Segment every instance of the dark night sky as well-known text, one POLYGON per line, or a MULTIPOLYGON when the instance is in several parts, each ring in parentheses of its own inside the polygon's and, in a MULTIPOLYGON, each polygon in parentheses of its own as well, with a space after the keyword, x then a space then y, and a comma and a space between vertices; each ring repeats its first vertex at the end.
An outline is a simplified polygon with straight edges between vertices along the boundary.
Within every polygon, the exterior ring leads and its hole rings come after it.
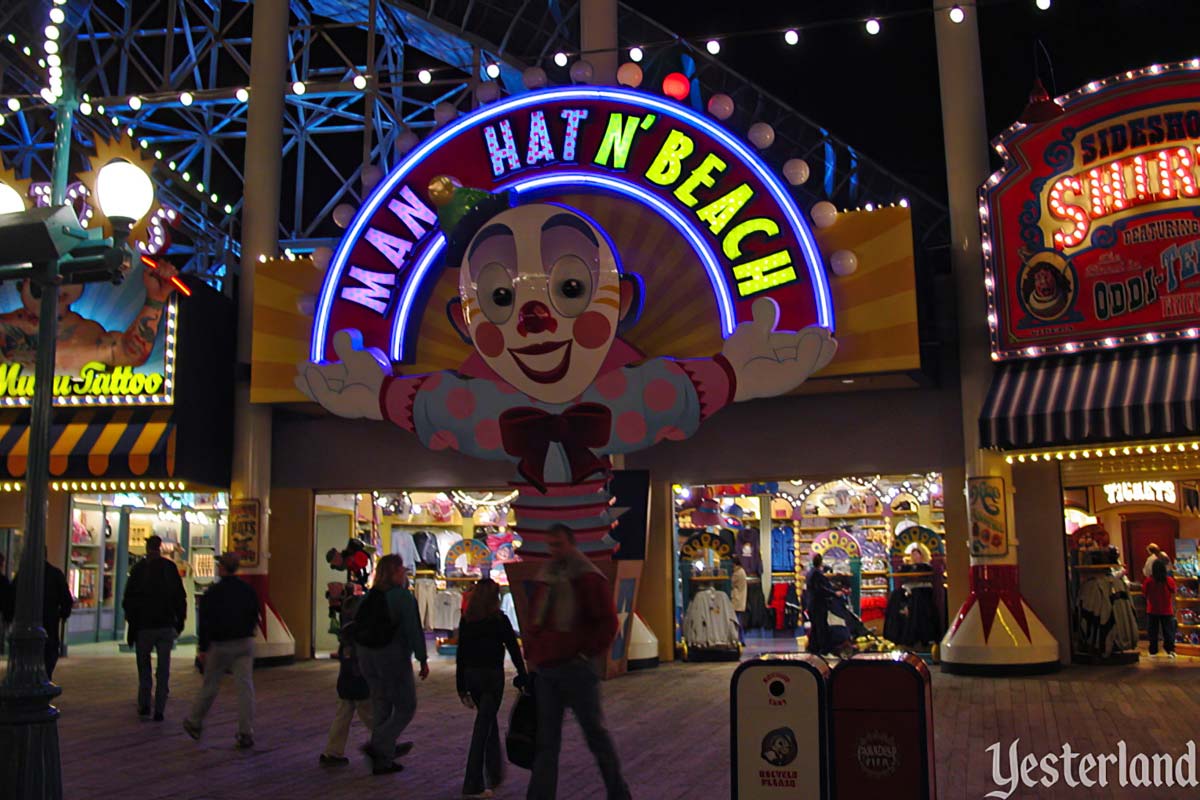
MULTIPOLYGON (((812 30, 791 48, 778 35, 734 39, 724 44, 719 58, 897 174, 938 197, 946 196, 932 7, 930 0, 807 0, 803 2, 750 2, 699 0, 625 0, 628 4, 683 36, 700 37, 771 27, 785 28, 833 19, 860 20, 812 30), (860 21, 866 17, 930 9, 927 13, 884 21, 880 36, 867 36, 860 21)), ((1038 11, 1033 0, 982 0, 979 17, 989 137, 1011 124, 1025 106, 1034 75, 1038 41, 1048 50, 1053 68, 1053 86, 1045 59, 1039 55, 1040 73, 1052 94, 1061 94, 1094 79, 1157 62, 1176 61, 1200 56, 1197 34, 1198 0, 1053 0, 1050 11, 1038 11)), ((954 3, 941 0, 939 6, 946 9, 954 3)))

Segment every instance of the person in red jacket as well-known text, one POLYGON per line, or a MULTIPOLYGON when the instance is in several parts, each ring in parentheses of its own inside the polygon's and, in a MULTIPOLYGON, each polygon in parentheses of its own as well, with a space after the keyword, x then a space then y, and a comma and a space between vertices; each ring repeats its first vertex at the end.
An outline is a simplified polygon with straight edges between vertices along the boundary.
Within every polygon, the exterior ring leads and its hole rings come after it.
POLYGON ((1147 608, 1149 652, 1152 657, 1157 656, 1159 632, 1161 631, 1164 647, 1171 659, 1175 658, 1175 623, 1173 601, 1176 590, 1176 581, 1167 574, 1167 560, 1160 558, 1153 562, 1150 577, 1144 579, 1143 587, 1147 608))
POLYGON ((541 572, 530 598, 532 624, 522 631, 528 664, 537 675, 534 685, 538 714, 534 763, 526 800, 553 800, 556 796, 564 710, 572 709, 605 782, 607 800, 628 800, 630 795, 611 736, 604 726, 596 664, 612 643, 619 625, 608 580, 576 547, 572 530, 561 524, 549 529, 547 543, 550 559, 541 572))

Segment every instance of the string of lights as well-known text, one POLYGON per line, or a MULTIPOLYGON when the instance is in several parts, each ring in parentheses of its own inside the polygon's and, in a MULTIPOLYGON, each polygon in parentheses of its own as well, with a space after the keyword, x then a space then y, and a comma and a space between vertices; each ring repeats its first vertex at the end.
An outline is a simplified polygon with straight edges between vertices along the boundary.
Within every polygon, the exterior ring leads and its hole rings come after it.
MULTIPOLYGON (((755 38, 781 38, 788 47, 799 46, 807 33, 843 26, 860 26, 869 37, 884 34, 885 23, 930 14, 946 14, 952 23, 965 22, 968 8, 960 4, 948 3, 937 7, 883 13, 865 18, 860 16, 826 19, 792 26, 761 28, 703 36, 665 39, 619 48, 616 52, 633 63, 641 63, 656 50, 673 48, 683 44, 705 49, 712 57, 721 54, 723 42, 755 38)), ((423 67, 412 71, 412 77, 398 82, 372 84, 371 76, 360 73, 347 82, 308 83, 297 81, 290 86, 291 93, 298 96, 355 90, 364 92, 419 85, 444 84, 461 80, 461 70, 455 66, 423 67)), ((50 12, 42 49, 47 54, 37 62, 48 71, 48 86, 38 95, 0 95, 10 111, 18 111, 28 102, 54 103, 62 95, 62 71, 58 41, 66 0, 55 0, 50 12)), ((144 106, 163 105, 190 106, 200 95, 187 90, 177 93, 145 93, 124 98, 108 98, 99 101, 94 109, 103 115, 105 107, 140 111, 144 106)), ((556 51, 549 59, 557 68, 567 68, 571 62, 614 50, 556 51)), ((204 99, 246 103, 249 98, 249 87, 203 93, 204 99)), ((497 61, 483 65, 484 74, 491 80, 499 80, 502 67, 497 61)), ((1029 0, 980 0, 975 7, 1006 5, 1029 0)), ((1037 9, 1044 11, 1051 9, 1052 0, 1033 0, 1037 9)), ((85 98, 80 107, 80 113, 91 114, 91 101, 85 98)), ((20 49, 29 58, 35 53, 32 47, 24 46, 20 49)), ((11 33, 6 37, 9 44, 18 45, 16 38, 11 33)), ((0 126, 5 116, 0 112, 0 126)))

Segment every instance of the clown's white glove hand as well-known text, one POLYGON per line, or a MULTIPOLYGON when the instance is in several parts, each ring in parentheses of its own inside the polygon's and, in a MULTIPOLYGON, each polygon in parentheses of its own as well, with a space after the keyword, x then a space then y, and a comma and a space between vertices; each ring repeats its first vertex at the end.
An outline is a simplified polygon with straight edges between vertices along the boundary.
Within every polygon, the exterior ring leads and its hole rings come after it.
POLYGON ((810 326, 798 332, 775 331, 779 315, 778 305, 771 298, 759 298, 752 306, 752 321, 740 323, 724 344, 722 354, 729 362, 736 376, 737 384, 734 400, 738 402, 758 398, 782 395, 792 390, 829 363, 836 352, 837 344, 828 330, 817 326, 810 326))
POLYGON ((381 420, 380 391, 384 378, 390 374, 387 358, 378 350, 364 347, 361 334, 355 330, 342 330, 334 334, 334 349, 340 361, 318 364, 305 362, 298 365, 298 374, 293 382, 301 392, 333 413, 341 417, 381 420))

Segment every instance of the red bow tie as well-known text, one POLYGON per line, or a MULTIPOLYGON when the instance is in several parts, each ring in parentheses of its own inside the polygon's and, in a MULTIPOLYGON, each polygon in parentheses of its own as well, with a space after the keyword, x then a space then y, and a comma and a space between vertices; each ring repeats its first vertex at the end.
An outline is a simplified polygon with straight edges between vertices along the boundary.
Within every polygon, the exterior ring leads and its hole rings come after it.
POLYGON ((570 407, 560 414, 554 414, 535 408, 528 407, 511 409, 502 413, 499 419, 502 442, 505 452, 520 459, 518 466, 519 474, 543 493, 547 490, 544 478, 544 467, 550 444, 557 443, 563 447, 571 474, 572 482, 578 483, 594 473, 608 468, 607 462, 593 453, 591 449, 606 445, 611 435, 611 412, 607 407, 596 403, 582 403, 570 407))

